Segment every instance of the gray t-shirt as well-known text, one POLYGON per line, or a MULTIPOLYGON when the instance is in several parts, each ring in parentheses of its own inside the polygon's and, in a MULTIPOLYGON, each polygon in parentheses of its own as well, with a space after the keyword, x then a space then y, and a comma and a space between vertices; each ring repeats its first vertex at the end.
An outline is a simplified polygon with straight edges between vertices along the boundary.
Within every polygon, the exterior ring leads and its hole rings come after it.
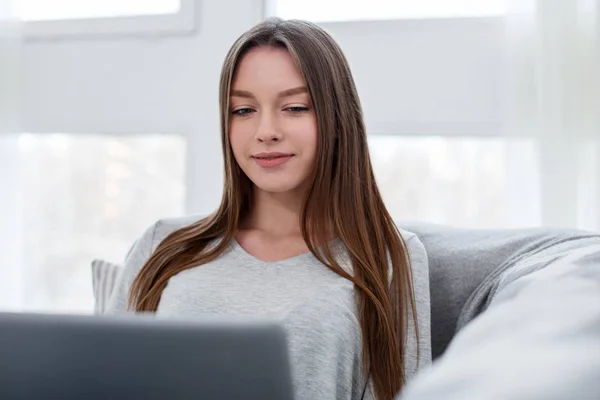
MULTIPOLYGON (((203 314, 247 315, 279 320, 287 331, 295 398, 299 400, 334 399, 342 400, 360 399, 365 385, 361 359, 361 333, 352 282, 327 269, 310 252, 277 262, 264 262, 252 256, 235 241, 226 252, 211 262, 182 272, 171 278, 162 295, 156 316, 193 316, 203 314)), ((412 264, 419 331, 420 352, 417 361, 417 339, 414 335, 414 326, 410 322, 405 364, 407 380, 418 370, 431 364, 430 321, 430 304, 427 257, 424 247, 413 233, 400 231, 407 243, 412 264)), ((124 269, 109 303, 107 313, 125 313, 130 286, 145 262, 163 239, 170 233, 196 221, 198 216, 158 221, 145 232, 128 255, 124 269)), ((352 271, 345 245, 338 240, 332 244, 336 259, 348 272, 352 271)), ((364 399, 373 399, 370 384, 364 399)))

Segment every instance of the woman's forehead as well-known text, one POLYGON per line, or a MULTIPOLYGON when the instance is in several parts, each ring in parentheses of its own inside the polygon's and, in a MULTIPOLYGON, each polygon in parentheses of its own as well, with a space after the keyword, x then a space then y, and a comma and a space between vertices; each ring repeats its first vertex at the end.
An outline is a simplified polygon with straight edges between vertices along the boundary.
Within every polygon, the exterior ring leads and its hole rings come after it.
POLYGON ((306 86, 302 73, 287 50, 283 48, 264 46, 260 46, 249 51, 241 58, 232 85, 232 90, 237 90, 250 92, 254 92, 258 90, 278 93, 293 88, 302 87, 306 86))

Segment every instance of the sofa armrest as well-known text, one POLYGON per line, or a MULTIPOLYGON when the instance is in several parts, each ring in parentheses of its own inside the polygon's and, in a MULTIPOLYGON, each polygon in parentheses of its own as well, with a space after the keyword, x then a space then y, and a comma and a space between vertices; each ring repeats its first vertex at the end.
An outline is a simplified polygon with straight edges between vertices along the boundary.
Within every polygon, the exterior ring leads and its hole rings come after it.
POLYGON ((600 398, 600 284, 600 245, 596 244, 568 252, 541 268, 521 268, 504 275, 487 309, 457 333, 444 355, 429 369, 418 375, 402 393, 401 400, 465 399, 469 398, 514 400, 521 399, 560 400, 568 398, 587 399, 600 398))

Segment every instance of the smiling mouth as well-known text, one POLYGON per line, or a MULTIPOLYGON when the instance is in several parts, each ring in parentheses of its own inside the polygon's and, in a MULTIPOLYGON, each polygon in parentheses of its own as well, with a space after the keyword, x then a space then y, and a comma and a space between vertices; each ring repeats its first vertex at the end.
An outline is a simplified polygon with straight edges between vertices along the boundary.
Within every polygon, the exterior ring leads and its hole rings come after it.
POLYGON ((260 153, 253 156, 252 157, 252 158, 257 159, 267 160, 271 160, 279 158, 290 157, 294 155, 295 154, 285 153, 271 152, 273 153, 260 153))
POLYGON ((277 153, 262 153, 256 155, 252 157, 257 164, 261 167, 266 168, 272 168, 277 167, 284 164, 294 156, 293 154, 277 153))

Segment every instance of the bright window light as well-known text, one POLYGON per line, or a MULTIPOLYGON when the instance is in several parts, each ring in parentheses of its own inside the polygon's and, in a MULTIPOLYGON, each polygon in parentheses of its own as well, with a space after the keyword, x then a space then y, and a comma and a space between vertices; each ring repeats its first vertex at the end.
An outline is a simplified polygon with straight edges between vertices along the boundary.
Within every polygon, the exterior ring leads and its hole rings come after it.
POLYGON ((22 19, 26 21, 47 20, 82 19, 117 17, 128 17, 142 15, 151 15, 174 14, 180 11, 180 0, 51 0, 21 0, 20 13, 22 19))
POLYGON ((272 0, 276 16, 286 19, 302 19, 317 22, 361 20, 383 20, 429 18, 477 17, 482 16, 494 16, 506 14, 507 10, 507 0, 373 0, 305 0, 301 1, 293 0, 272 0))
MULTIPOLYGON (((0 157, 0 170, 20 170, 17 194, 22 201, 15 213, 19 213, 23 224, 21 242, 22 266, 11 266, 19 269, 24 282, 20 296, 23 300, 22 310, 32 312, 92 313, 94 306, 90 264, 95 258, 120 263, 133 243, 150 224, 163 217, 183 215, 185 203, 185 171, 186 141, 183 136, 172 134, 111 135, 98 133, 38 134, 23 133, 19 135, 17 148, 13 147, 14 139, 7 135, 0 135, 0 154, 6 154, 9 149, 17 152, 11 161, 0 157)), ((0 236, 14 234, 0 225, 0 236)), ((0 279, 7 279, 5 274, 0 274, 0 279)))
POLYGON ((395 136, 369 135, 369 144, 371 159, 379 188, 389 211, 396 221, 421 221, 467 228, 513 228, 538 225, 537 213, 522 216, 522 210, 539 210, 537 186, 532 183, 537 181, 537 159, 535 141, 527 139, 511 139, 496 137, 395 136), (515 191, 514 187, 522 187, 523 191, 515 191), (510 171, 519 171, 516 175, 510 171))

